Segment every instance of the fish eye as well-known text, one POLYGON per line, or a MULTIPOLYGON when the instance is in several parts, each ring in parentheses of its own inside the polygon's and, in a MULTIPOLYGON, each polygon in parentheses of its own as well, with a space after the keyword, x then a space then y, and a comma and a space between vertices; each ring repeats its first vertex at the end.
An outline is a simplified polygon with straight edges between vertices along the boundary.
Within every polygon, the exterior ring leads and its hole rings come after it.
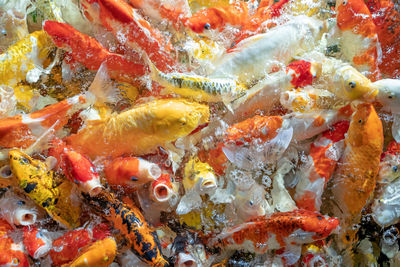
POLYGON ((347 5, 347 0, 344 0, 342 3, 343 6, 347 5))
POLYGON ((1 35, 6 36, 7 35, 7 31, 4 29, 1 30, 1 35))
POLYGON ((26 157, 21 157, 20 162, 22 162, 24 164, 29 164, 30 163, 29 159, 25 158, 26 157))
POLYGON ((397 172, 398 170, 398 166, 393 166, 392 170, 393 168, 393 172, 397 172))
POLYGON ((356 82, 352 81, 347 84, 351 87, 349 88, 355 88, 356 86, 356 82))
POLYGON ((391 95, 389 95, 388 98, 391 99, 394 97, 391 95))
POLYGON ((204 26, 205 31, 206 30, 209 30, 211 27, 212 26, 208 23, 207 22, 204 26))
POLYGON ((251 206, 255 205, 254 204, 254 203, 251 199, 249 202, 250 207, 251 206))
POLYGON ((361 124, 363 121, 360 119, 358 122, 361 124))

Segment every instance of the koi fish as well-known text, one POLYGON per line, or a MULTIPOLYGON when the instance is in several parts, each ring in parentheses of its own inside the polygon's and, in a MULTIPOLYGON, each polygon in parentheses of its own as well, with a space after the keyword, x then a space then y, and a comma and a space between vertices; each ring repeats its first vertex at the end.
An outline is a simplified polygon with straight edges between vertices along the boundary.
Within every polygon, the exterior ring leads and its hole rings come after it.
POLYGON ((44 31, 37 31, 27 36, 8 48, 4 53, 0 55, 0 85, 6 85, 13 86, 22 81, 36 82, 38 80, 41 73, 44 69, 44 63, 47 58, 54 47, 50 38, 44 31))
POLYGON ((383 110, 396 114, 400 114, 400 80, 396 79, 382 79, 380 80, 375 82, 371 85, 379 92, 376 96, 376 100, 382 104, 383 108, 383 110))
POLYGON ((95 242, 82 249, 78 257, 71 262, 61 266, 67 267, 90 266, 94 266, 105 267, 109 266, 113 262, 115 257, 117 253, 117 245, 115 239, 110 237, 108 237, 101 240, 95 242))
POLYGON ((57 160, 57 168, 61 168, 64 174, 70 181, 75 183, 84 192, 94 195, 98 194, 102 189, 102 187, 99 174, 96 172, 95 167, 91 161, 86 157, 69 146, 59 139, 52 140, 52 146, 49 150, 47 155, 52 156, 57 160))
POLYGON ((324 239, 328 237, 339 225, 339 220, 335 218, 331 218, 318 213, 305 210, 296 210, 288 212, 276 212, 268 216, 263 216, 255 218, 244 223, 227 229, 211 240, 210 244, 219 244, 220 246, 235 249, 244 249, 259 254, 263 254, 268 250, 285 248, 287 250, 281 255, 287 259, 287 264, 292 265, 300 258, 301 245, 324 239))
POLYGON ((157 164, 150 162, 141 158, 133 157, 120 157, 115 159, 111 163, 107 164, 104 170, 105 175, 109 184, 114 185, 128 186, 132 186, 136 187, 144 184, 153 181, 161 176, 162 172, 160 168, 157 164))
POLYGON ((259 34, 246 39, 239 43, 221 58, 219 64, 213 72, 211 77, 234 77, 240 82, 247 85, 258 79, 262 78, 269 73, 277 66, 277 62, 287 65, 295 56, 310 49, 318 38, 324 25, 321 21, 303 16, 298 16, 287 23, 274 28, 264 34, 259 34))
POLYGON ((166 41, 159 31, 155 29, 139 14, 137 10, 124 1, 120 0, 85 0, 80 3, 85 11, 85 15, 91 20, 95 20, 101 24, 114 35, 121 44, 135 50, 139 48, 143 50, 161 71, 166 71, 171 69, 177 63, 172 53, 174 50, 170 42, 166 41))
POLYGON ((247 20, 249 15, 248 3, 240 1, 236 1, 233 3, 225 6, 210 7, 199 11, 194 14, 189 18, 185 19, 185 26, 189 28, 193 31, 197 33, 203 33, 209 30, 216 30, 221 31, 228 25, 241 28, 247 20))
POLYGON ((294 197, 298 208, 313 211, 319 211, 322 203, 321 197, 324 189, 328 181, 332 176, 338 162, 344 150, 344 139, 349 127, 349 121, 341 121, 332 125, 330 129, 326 131, 310 145, 309 158, 308 162, 300 168, 299 173, 300 178, 296 188, 296 193, 294 197))
POLYGON ((234 195, 233 205, 236 211, 237 217, 244 221, 257 217, 266 215, 272 211, 265 197, 266 192, 262 186, 255 182, 249 187, 245 189, 238 186, 236 188, 235 197, 234 195))
POLYGON ((35 205, 28 200, 24 198, 18 196, 10 191, 7 191, 4 195, 0 200, 0 213, 5 220, 9 223, 14 226, 26 226, 35 224, 37 220, 39 213, 35 205))
POLYGON ((105 223, 101 223, 101 224, 91 227, 69 231, 53 241, 51 249, 49 253, 53 264, 57 266, 60 266, 67 263, 72 261, 77 258, 82 248, 93 243, 93 242, 107 238, 110 234, 110 229, 105 223))
POLYGON ((87 126, 77 133, 66 138, 66 143, 79 151, 92 158, 96 156, 104 155, 116 157, 126 153, 131 153, 135 155, 139 155, 148 154, 158 146, 177 139, 190 133, 200 125, 204 123, 208 122, 209 112, 208 106, 192 102, 186 100, 173 98, 174 99, 159 99, 151 102, 136 106, 129 110, 116 115, 112 115, 102 120, 92 121, 88 122, 87 126))
POLYGON ((177 195, 178 193, 178 188, 176 184, 172 182, 169 174, 167 173, 162 173, 160 177, 156 179, 152 182, 150 187, 151 191, 151 195, 150 193, 151 198, 159 203, 166 202, 170 200, 173 195, 177 195))
POLYGON ((93 209, 107 220, 113 224, 114 228, 119 230, 123 236, 127 239, 129 245, 134 253, 143 261, 154 266, 160 267, 161 266, 169 266, 169 264, 162 254, 160 244, 156 232, 151 229, 145 220, 139 209, 134 206, 128 205, 119 200, 111 193, 102 192, 95 197, 88 199, 90 205, 93 209))
POLYGON ((329 267, 328 263, 321 250, 320 247, 317 246, 313 244, 311 244, 306 246, 304 252, 302 253, 301 264, 302 267, 313 267, 317 266, 324 267, 329 267))
POLYGON ((386 151, 381 155, 381 159, 378 176, 378 182, 383 183, 390 183, 400 177, 400 144, 395 141, 393 141, 388 144, 386 151))
POLYGON ((146 60, 150 66, 152 80, 155 81, 165 88, 169 92, 175 93, 184 97, 190 98, 197 101, 208 102, 223 102, 228 106, 230 102, 244 94, 246 87, 235 80, 231 79, 219 78, 211 79, 196 75, 173 72, 167 74, 160 72, 150 60, 146 60))
POLYGON ((51 240, 43 234, 41 229, 39 229, 35 226, 31 225, 33 226, 25 226, 23 230, 23 241, 24 245, 28 252, 30 256, 34 258, 34 259, 38 259, 44 256, 50 251, 51 247, 51 240))
POLYGON ((217 187, 217 181, 214 172, 212 168, 209 164, 201 162, 198 157, 191 157, 184 167, 184 177, 182 183, 186 192, 193 190, 199 190, 199 192, 203 194, 205 193, 209 193, 217 187))
POLYGON ((344 0, 336 2, 337 20, 337 25, 342 32, 341 43, 343 55, 348 60, 358 69, 367 73, 367 76, 373 80, 377 80, 379 76, 378 63, 378 58, 381 52, 377 45, 378 40, 377 29, 370 12, 364 1, 360 0, 344 0))
POLYGON ((96 39, 81 33, 71 26, 64 23, 53 21, 46 21, 43 26, 43 28, 50 36, 56 46, 67 50, 71 52, 70 55, 73 60, 82 64, 90 70, 93 71, 97 71, 103 63, 106 68, 110 77, 120 81, 132 82, 136 77, 140 77, 146 73, 146 69, 140 60, 141 59, 136 57, 127 58, 122 55, 111 52, 102 46, 96 39))
POLYGON ((190 17, 191 13, 190 8, 187 1, 174 1, 173 4, 167 2, 156 0, 149 1, 139 0, 130 0, 128 1, 134 8, 143 10, 145 15, 160 22, 167 20, 172 24, 176 30, 179 30, 184 21, 188 17, 190 17))
POLYGON ((0 248, 2 252, 0 255, 0 265, 3 266, 29 267, 30 266, 27 255, 24 252, 22 243, 15 243, 13 239, 9 235, 13 228, 4 220, 0 219, 0 248))
POLYGON ((53 171, 49 170, 45 163, 38 160, 33 159, 21 151, 15 150, 11 150, 9 153, 10 165, 12 171, 19 186, 27 196, 31 198, 36 204, 45 209, 52 218, 68 228, 74 228, 79 225, 80 211, 80 206, 78 203, 74 203, 72 192, 72 185, 69 181, 57 176, 53 171))
MULTIPOLYGON (((251 15, 243 24, 243 26, 240 31, 235 38, 234 43, 238 43, 242 40, 250 37, 256 34, 261 33, 265 22, 281 16, 281 15, 289 0, 282 0, 272 4, 268 3, 264 4, 260 2, 260 3, 255 14, 251 15)), ((266 28, 270 28, 275 24, 271 22, 267 24, 266 28)))
POLYGON ((356 110, 352 117, 347 135, 345 139, 345 150, 332 180, 331 190, 336 204, 334 213, 338 216, 341 221, 342 230, 339 237, 342 244, 346 247, 351 246, 354 241, 356 231, 351 228, 352 225, 358 223, 360 219, 362 209, 367 203, 375 187, 377 174, 378 175, 380 158, 383 147, 383 133, 382 124, 372 104, 365 103, 358 105, 356 110))

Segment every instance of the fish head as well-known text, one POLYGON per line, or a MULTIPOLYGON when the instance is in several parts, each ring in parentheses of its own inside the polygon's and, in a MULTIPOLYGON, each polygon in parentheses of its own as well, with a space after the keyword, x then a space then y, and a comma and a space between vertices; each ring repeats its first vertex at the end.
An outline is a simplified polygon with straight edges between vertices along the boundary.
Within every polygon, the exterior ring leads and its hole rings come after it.
POLYGON ((333 218, 326 215, 318 214, 320 213, 304 210, 298 210, 298 214, 299 213, 303 214, 304 218, 304 222, 302 228, 303 231, 313 233, 315 234, 311 237, 315 240, 323 239, 329 236, 339 225, 339 221, 337 218, 333 218))
POLYGON ((400 113, 400 80, 394 79, 383 79, 373 83, 373 85, 377 87, 378 93, 376 97, 376 100, 382 104, 384 110, 394 113, 400 113))
POLYGON ((351 100, 363 98, 364 99, 372 99, 379 93, 372 84, 370 80, 354 68, 351 66, 344 66, 336 70, 334 80, 337 87, 341 89, 344 94, 347 98, 351 100))
POLYGON ((45 169, 46 171, 46 166, 43 162, 36 160, 33 159, 29 156, 23 152, 19 150, 10 150, 9 153, 10 167, 13 173, 19 182, 21 179, 25 179, 33 175, 37 176, 41 174, 45 169))
POLYGON ((224 13, 220 10, 222 8, 219 8, 212 7, 197 12, 185 21, 185 26, 189 28, 194 32, 199 34, 206 33, 211 30, 217 29, 219 27, 223 25, 223 19, 220 14, 224 13))
POLYGON ((202 193, 208 193, 217 187, 216 177, 212 168, 208 163, 201 162, 198 157, 192 157, 185 166, 184 170, 185 174, 183 180, 183 185, 186 192, 187 192, 193 189, 198 189, 202 193))
POLYGON ((365 36, 370 36, 376 34, 376 27, 374 23, 370 12, 367 6, 363 0, 338 0, 336 2, 337 20, 337 24, 340 30, 351 30, 355 33, 365 36))
POLYGON ((160 177, 153 181, 151 185, 152 193, 151 198, 159 203, 168 201, 172 198, 177 195, 177 193, 178 189, 176 184, 172 182, 169 174, 167 173, 163 173, 160 177))
POLYGON ((353 147, 357 147, 365 145, 373 146, 382 151, 383 145, 383 131, 382 124, 372 104, 368 103, 362 103, 357 106, 356 111, 353 115, 350 125, 346 142, 349 142, 353 147))
POLYGON ((197 128, 200 125, 208 122, 209 118, 209 106, 181 99, 173 100, 166 99, 157 109, 156 108, 152 114, 154 123, 152 125, 153 130, 157 135, 176 136, 176 138, 187 135, 197 128))
POLYGON ((389 183, 400 177, 400 155, 396 154, 390 154, 386 152, 383 157, 380 163, 379 172, 379 181, 383 183, 389 183))

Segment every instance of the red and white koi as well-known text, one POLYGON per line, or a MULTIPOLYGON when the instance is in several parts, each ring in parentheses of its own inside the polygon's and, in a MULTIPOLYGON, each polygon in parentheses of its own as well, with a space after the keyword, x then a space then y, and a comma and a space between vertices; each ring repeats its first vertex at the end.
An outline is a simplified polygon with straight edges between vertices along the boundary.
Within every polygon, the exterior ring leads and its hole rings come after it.
POLYGON ((395 142, 397 141, 393 141, 388 144, 388 145, 385 152, 381 155, 381 159, 378 177, 378 182, 383 183, 390 183, 400 177, 400 143, 395 142))
POLYGON ((106 164, 104 171, 108 183, 112 185, 131 186, 136 187, 155 180, 161 176, 162 172, 160 168, 157 164, 150 162, 141 158, 135 157, 119 157, 106 164))
POLYGON ((338 219, 322 215, 318 213, 305 210, 295 210, 288 212, 276 212, 268 216, 264 216, 258 217, 236 226, 225 230, 210 241, 209 243, 214 245, 219 243, 224 247, 235 249, 244 249, 259 254, 263 254, 268 250, 285 248, 286 252, 281 255, 287 259, 287 264, 294 264, 300 258, 301 252, 301 245, 314 242, 314 241, 324 239, 330 235, 337 227, 339 223, 338 219))
POLYGON ((91 161, 87 157, 80 153, 76 151, 70 146, 66 145, 62 140, 56 139, 52 141, 52 146, 49 150, 48 155, 56 158, 57 162, 57 167, 60 168, 68 179, 78 185, 79 188, 84 192, 88 193, 92 196, 98 194, 102 189, 102 187, 99 174, 96 172, 95 167, 91 161))
POLYGON ((154 200, 160 203, 165 202, 167 202, 173 195, 177 195, 178 191, 178 189, 177 185, 172 182, 169 174, 167 173, 162 173, 161 176, 152 182, 150 187, 151 191, 150 197, 154 200))
POLYGON ((0 266, 7 266, 26 267, 30 266, 27 255, 24 252, 23 244, 14 242, 14 241, 10 236, 13 228, 4 220, 0 219, 0 251, 3 253, 0 253, 0 266))
POLYGON ((294 197, 297 207, 313 211, 319 211, 322 203, 321 197, 328 181, 331 177, 344 150, 344 139, 349 126, 349 121, 341 121, 334 124, 311 144, 308 160, 306 164, 304 164, 296 175, 300 176, 300 179, 296 187, 296 193, 294 197))
POLYGON ((46 255, 50 251, 51 247, 51 241, 47 236, 43 234, 43 231, 35 226, 31 225, 33 226, 25 226, 23 230, 23 242, 26 249, 31 257, 35 259, 38 259, 46 255))
POLYGON ((285 24, 278 26, 266 33, 253 36, 242 41, 224 55, 219 62, 219 64, 212 73, 212 77, 234 77, 240 82, 246 85, 263 78, 275 68, 281 64, 287 65, 293 57, 311 49, 323 30, 323 22, 315 19, 304 16, 299 16, 285 24))

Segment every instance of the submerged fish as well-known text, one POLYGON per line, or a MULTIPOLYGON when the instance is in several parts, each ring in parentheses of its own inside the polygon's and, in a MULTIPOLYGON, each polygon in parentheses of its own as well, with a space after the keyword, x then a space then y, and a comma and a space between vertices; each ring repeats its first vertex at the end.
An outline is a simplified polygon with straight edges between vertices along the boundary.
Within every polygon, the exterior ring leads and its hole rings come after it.
POLYGON ((301 252, 301 245, 309 243, 326 238, 336 229, 339 224, 339 220, 335 218, 331 218, 318 213, 304 210, 295 210, 288 212, 276 212, 268 216, 261 216, 231 228, 227 229, 211 240, 210 244, 220 244, 224 247, 235 249, 244 249, 259 254, 263 254, 268 250, 285 248, 285 252, 281 255, 286 258, 289 265, 293 264, 300 258, 301 252))
POLYGON ((115 157, 128 153, 139 155, 147 154, 155 150, 159 146, 172 141, 189 134, 201 124, 208 122, 209 112, 208 106, 181 99, 174 98, 172 99, 159 99, 151 102, 136 106, 129 110, 118 114, 114 114, 102 120, 90 121, 85 128, 81 129, 77 134, 74 134, 66 138, 66 142, 73 147, 78 149, 91 158, 98 156, 105 155, 115 157))
POLYGON ((349 121, 341 121, 334 124, 310 145, 310 150, 308 160, 299 170, 296 175, 301 177, 296 187, 296 193, 294 197, 297 206, 302 209, 306 209, 312 211, 319 211, 322 202, 321 197, 328 181, 331 177, 342 154, 344 149, 344 139, 349 127, 349 121))
POLYGON ((400 144, 395 141, 391 141, 388 145, 385 152, 381 155, 381 159, 378 177, 378 182, 383 183, 390 183, 400 177, 400 144))
POLYGON ((45 163, 38 160, 33 159, 21 151, 15 150, 9 151, 10 165, 12 171, 16 179, 16 182, 26 195, 36 202, 36 204, 45 209, 52 218, 68 228, 75 228, 81 223, 79 222, 81 209, 79 203, 74 203, 72 191, 72 183, 48 169, 45 163))
POLYGON ((379 169, 379 164, 383 146, 383 133, 382 124, 372 104, 363 103, 358 105, 356 110, 352 117, 347 135, 345 139, 345 150, 332 180, 332 184, 331 188, 335 203, 333 212, 341 221, 340 243, 343 248, 347 248, 353 244, 355 237, 356 230, 352 228, 353 224, 357 224, 361 217, 361 212, 363 208, 368 202, 375 187, 376 179, 379 169))

